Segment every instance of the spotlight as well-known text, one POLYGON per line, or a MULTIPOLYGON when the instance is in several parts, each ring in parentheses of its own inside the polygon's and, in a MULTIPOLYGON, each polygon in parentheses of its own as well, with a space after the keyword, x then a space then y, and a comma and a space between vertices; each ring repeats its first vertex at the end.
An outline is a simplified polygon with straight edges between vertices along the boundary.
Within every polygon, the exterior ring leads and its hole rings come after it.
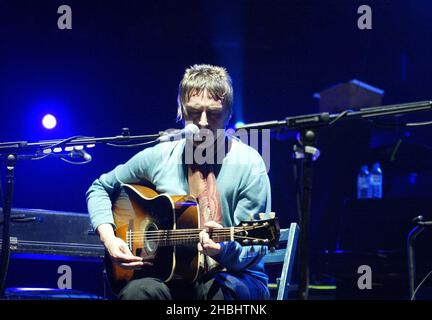
POLYGON ((47 129, 52 129, 56 126, 57 122, 55 117, 53 115, 49 114, 48 114, 44 116, 42 122, 43 126, 47 129))

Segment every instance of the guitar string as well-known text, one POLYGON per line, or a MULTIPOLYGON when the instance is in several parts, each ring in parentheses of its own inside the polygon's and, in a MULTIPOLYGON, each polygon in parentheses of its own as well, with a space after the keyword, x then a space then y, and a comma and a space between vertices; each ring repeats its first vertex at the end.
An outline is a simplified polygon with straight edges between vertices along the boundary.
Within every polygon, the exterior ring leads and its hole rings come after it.
MULTIPOLYGON (((181 237, 172 237, 168 238, 164 237, 146 238, 137 238, 133 237, 131 238, 127 237, 127 240, 138 241, 144 240, 149 241, 164 241, 179 240, 183 240, 187 241, 190 240, 199 239, 199 237, 198 235, 194 237, 187 237, 189 238, 181 237)), ((212 239, 223 238, 223 239, 228 238, 228 235, 222 236, 224 235, 220 235, 212 237, 212 239)), ((240 235, 235 235, 235 237, 240 237, 240 235)))
MULTIPOLYGON (((191 238, 178 238, 174 239, 163 239, 159 240, 159 245, 161 241, 162 243, 163 244, 169 243, 184 242, 195 242, 200 239, 198 237, 197 239, 191 238)), ((249 240, 264 240, 262 239, 253 237, 241 236, 237 236, 237 238, 239 238, 249 240)), ((212 239, 215 240, 217 239, 212 239)))
MULTIPOLYGON (((177 237, 165 238, 167 237, 151 238, 127 238, 127 240, 138 241, 162 241, 181 240, 186 240, 184 241, 195 239, 199 239, 198 235, 194 237, 188 237, 190 238, 181 237, 177 237)), ((220 236, 212 237, 213 240, 218 239, 229 239, 231 238, 227 235, 225 236, 220 236)), ((243 237, 245 237, 246 236, 236 235, 235 234, 234 238, 243 237)))
MULTIPOLYGON (((154 240, 173 239, 182 239, 199 238, 199 235, 181 236, 173 236, 169 237, 161 235, 162 236, 148 237, 127 237, 136 240, 148 240, 146 241, 154 240)), ((220 237, 221 238, 227 238, 231 236, 230 234, 221 234, 217 235, 212 235, 212 238, 220 237)), ((233 236, 237 236, 237 233, 236 235, 233 236)))
MULTIPOLYGON (((165 233, 180 234, 184 234, 200 232, 206 229, 199 229, 195 228, 197 229, 181 229, 165 230, 143 231, 128 231, 128 234, 131 234, 136 235, 134 234, 143 235, 149 235, 165 233)), ((261 225, 259 226, 235 227, 234 226, 234 231, 238 231, 236 232, 243 231, 253 230, 255 229, 267 227, 268 226, 261 225)), ((221 233, 225 232, 229 233, 233 232, 231 228, 223 228, 222 230, 218 229, 213 229, 212 233, 221 233)))
MULTIPOLYGON (((128 233, 125 235, 136 239, 138 239, 143 238, 148 239, 164 237, 165 238, 170 237, 174 237, 195 236, 199 236, 199 233, 196 232, 180 233, 165 232, 165 233, 147 235, 146 233, 128 233)), ((218 232, 212 232, 212 236, 223 236, 232 235, 233 233, 230 231, 220 231, 218 232)), ((238 230, 234 232, 234 235, 236 235, 241 234, 244 230, 238 230)))
MULTIPOLYGON (((126 234, 127 238, 131 238, 137 240, 142 240, 146 239, 147 240, 170 239, 175 239, 189 237, 194 236, 196 237, 200 235, 195 232, 183 232, 179 233, 165 232, 156 234, 136 233, 134 234, 130 232, 126 234)), ((233 232, 229 231, 220 231, 212 233, 212 237, 226 237, 237 236, 245 230, 238 230, 233 232)))
MULTIPOLYGON (((155 235, 147 237, 138 235, 131 235, 127 234, 126 237, 127 240, 133 240, 138 241, 143 240, 152 241, 159 240, 163 241, 178 240, 192 240, 196 238, 200 239, 199 238, 199 234, 194 233, 196 234, 190 234, 190 236, 186 238, 184 234, 179 234, 181 235, 175 234, 170 236, 170 238, 168 234, 155 235)), ((218 232, 217 234, 213 234, 211 238, 226 237, 231 237, 233 233, 229 232, 218 232)), ((232 236, 237 237, 247 237, 245 236, 241 236, 243 235, 237 233, 232 236)), ((255 237, 254 239, 260 239, 255 237)))
MULTIPOLYGON (((163 233, 155 234, 137 233, 133 234, 129 233, 126 234, 130 237, 133 237, 137 239, 142 238, 149 239, 153 238, 166 237, 181 237, 194 236, 198 236, 200 232, 190 232, 186 233, 163 233)), ((223 235, 230 235, 233 233, 231 232, 211 232, 212 236, 223 235)), ((234 234, 238 234, 242 233, 242 231, 234 231, 234 234)))
MULTIPOLYGON (((197 232, 203 231, 199 229, 194 231, 180 232, 173 232, 173 230, 166 231, 162 231, 155 234, 154 233, 150 234, 143 232, 129 232, 126 234, 128 238, 132 237, 133 239, 138 240, 144 239, 148 240, 163 239, 169 238, 169 239, 186 237, 187 236, 198 236, 197 232)), ((234 236, 236 236, 240 233, 247 230, 243 229, 238 229, 233 232, 230 230, 223 230, 217 231, 213 230, 212 235, 213 237, 222 236, 231 236, 234 232, 234 236)))
MULTIPOLYGON (((192 232, 205 230, 202 228, 191 228, 193 229, 188 228, 184 228, 182 229, 162 230, 160 230, 138 231, 140 232, 130 231, 133 233, 140 233, 145 232, 149 233, 168 232, 174 232, 183 231, 192 232)), ((250 226, 238 227, 234 227, 234 229, 241 230, 248 230, 260 228, 264 227, 268 227, 263 225, 259 225, 257 226, 250 226)), ((231 227, 226 227, 222 228, 216 228, 212 230, 214 231, 231 231, 231 227)))
MULTIPOLYGON (((194 232, 162 232, 157 234, 153 234, 147 235, 149 234, 141 232, 139 233, 133 233, 129 232, 125 235, 130 238, 131 237, 136 240, 143 239, 151 240, 155 239, 159 239, 170 238, 168 239, 176 238, 180 238, 189 236, 199 236, 199 234, 197 234, 198 230, 194 232)), ((212 235, 213 237, 222 236, 231 236, 232 234, 233 233, 229 230, 225 230, 227 231, 222 231, 214 232, 213 230, 212 235)), ((235 230, 234 233, 235 236, 244 231, 245 230, 235 230)))

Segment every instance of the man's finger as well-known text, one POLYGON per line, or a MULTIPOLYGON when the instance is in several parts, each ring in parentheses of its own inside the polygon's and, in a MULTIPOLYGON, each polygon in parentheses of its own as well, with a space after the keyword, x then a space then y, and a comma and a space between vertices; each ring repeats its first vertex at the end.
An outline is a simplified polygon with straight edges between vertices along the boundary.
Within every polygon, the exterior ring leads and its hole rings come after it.
POLYGON ((209 238, 209 237, 208 233, 204 230, 199 233, 199 238, 201 243, 205 243, 209 238))
POLYGON ((122 253, 121 251, 116 253, 113 256, 115 260, 123 262, 141 262, 143 259, 140 257, 135 256, 131 254, 122 253))
POLYGON ((203 247, 200 242, 198 242, 197 247, 198 251, 202 253, 203 251, 203 247))
POLYGON ((132 262, 128 263, 120 263, 120 266, 125 269, 138 269, 142 267, 143 266, 143 262, 132 262))
POLYGON ((210 228, 220 228, 224 227, 220 224, 214 221, 209 221, 205 223, 204 222, 204 226, 210 228))
POLYGON ((203 244, 203 248, 204 250, 213 249, 218 249, 218 247, 216 243, 212 242, 213 243, 207 243, 203 244))

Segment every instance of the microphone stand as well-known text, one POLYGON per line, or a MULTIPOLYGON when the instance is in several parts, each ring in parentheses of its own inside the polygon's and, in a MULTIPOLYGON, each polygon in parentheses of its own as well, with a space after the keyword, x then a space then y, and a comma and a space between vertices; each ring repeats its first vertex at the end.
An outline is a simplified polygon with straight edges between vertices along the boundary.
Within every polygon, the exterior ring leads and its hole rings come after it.
POLYGON ((409 233, 407 239, 408 266, 409 293, 411 299, 415 300, 415 295, 414 297, 415 290, 416 268, 414 248, 415 241, 418 235, 423 232, 426 227, 432 227, 432 221, 424 221, 421 215, 412 220, 417 224, 409 233))
POLYGON ((367 108, 362 108, 356 111, 350 110, 346 110, 340 113, 330 114, 326 112, 322 113, 310 114, 291 117, 287 117, 283 120, 268 121, 248 124, 238 127, 238 129, 260 129, 285 128, 298 131, 297 145, 294 145, 293 156, 295 162, 294 166, 302 168, 298 180, 297 197, 300 201, 299 214, 299 226, 301 231, 299 241, 299 279, 298 294, 301 299, 307 300, 309 295, 309 225, 311 206, 312 189, 313 161, 319 157, 320 151, 316 148, 317 134, 316 130, 320 127, 329 126, 338 121, 350 119, 367 119, 392 115, 399 115, 416 112, 432 110, 432 101, 423 101, 367 108))
POLYGON ((6 274, 8 270, 9 261, 10 257, 10 229, 11 211, 13 195, 14 185, 14 172, 16 161, 16 156, 13 154, 9 154, 5 160, 6 176, 6 180, 4 190, 4 197, 2 202, 3 206, 3 236, 1 256, 0 273, 0 298, 4 298, 4 291, 6 278, 6 274))
POLYGON ((46 149, 51 152, 53 148, 76 147, 85 145, 89 147, 101 143, 113 146, 122 146, 126 142, 142 143, 144 140, 146 145, 156 141, 163 133, 149 135, 131 136, 128 128, 123 128, 121 135, 110 137, 103 137, 99 138, 91 137, 73 137, 68 139, 48 140, 30 143, 26 141, 8 142, 0 143, 0 157, 6 171, 3 191, 3 231, 1 251, 0 278, 0 298, 3 298, 5 294, 5 289, 10 257, 10 225, 11 221, 19 221, 26 217, 19 216, 15 217, 11 215, 14 186, 14 171, 18 160, 23 160, 48 157, 51 153, 45 153, 46 149))

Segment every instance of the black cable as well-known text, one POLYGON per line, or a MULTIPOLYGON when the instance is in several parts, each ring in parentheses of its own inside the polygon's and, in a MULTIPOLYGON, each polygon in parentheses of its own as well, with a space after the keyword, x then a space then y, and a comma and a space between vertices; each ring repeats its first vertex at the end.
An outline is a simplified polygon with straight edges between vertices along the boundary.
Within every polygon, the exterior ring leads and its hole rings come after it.
POLYGON ((301 173, 300 160, 298 159, 294 156, 293 167, 293 177, 294 185, 296 192, 296 199, 297 211, 298 221, 301 222, 301 216, 302 218, 301 209, 301 200, 302 196, 301 179, 300 180, 301 173))
POLYGON ((2 173, 4 173, 0 171, 0 208, 3 208, 3 189, 2 191, 3 178, 2 173))
POLYGON ((80 136, 74 136, 67 138, 53 145, 42 148, 45 149, 54 148, 62 145, 73 140, 78 139, 92 138, 94 137, 80 136))
MULTIPOLYGON (((43 149, 41 150, 45 150, 61 146, 62 145, 73 140, 78 139, 90 138, 92 137, 82 136, 74 136, 67 138, 53 145, 41 148, 43 149)), ((30 160, 40 160, 50 156, 52 154, 50 153, 49 153, 39 156, 37 154, 40 153, 40 149, 36 151, 36 157, 31 158, 30 160)), ((78 163, 76 164, 80 164, 82 163, 78 163)), ((86 162, 87 163, 91 161, 86 162)))
POLYGON ((0 298, 4 298, 5 294, 6 280, 9 266, 10 254, 10 230, 11 216, 12 202, 14 186, 14 170, 16 161, 16 157, 13 155, 9 155, 6 160, 6 179, 4 188, 3 193, 3 211, 2 209, 3 217, 3 229, 1 249, 0 272, 0 298))
POLYGON ((126 145, 120 144, 106 143, 106 145, 116 147, 125 148, 129 148, 141 146, 151 144, 159 140, 157 139, 151 141, 135 144, 124 144, 126 145))
POLYGON ((71 161, 63 157, 60 157, 61 160, 70 164, 77 165, 81 165, 89 163, 93 160, 91 159, 84 161, 79 162, 73 161, 71 161))
POLYGON ((424 278, 417 287, 414 292, 411 298, 411 300, 414 300, 415 298, 415 296, 417 292, 421 286, 427 279, 432 273, 432 269, 424 278))
POLYGON ((371 119, 367 119, 367 120, 375 125, 385 127, 408 127, 425 126, 432 125, 432 121, 421 122, 409 123, 388 123, 382 122, 375 120, 371 119))
POLYGON ((46 154, 42 156, 32 158, 29 160, 40 160, 45 158, 49 156, 50 154, 51 153, 47 154, 46 154))
POLYGON ((342 112, 334 119, 330 122, 329 121, 329 125, 333 125, 336 122, 342 118, 347 116, 351 111, 352 113, 352 110, 351 109, 347 109, 342 112))
POLYGON ((426 122, 409 123, 407 123, 404 125, 408 127, 419 126, 423 126, 432 125, 432 121, 428 121, 426 122))
POLYGON ((398 151, 400 146, 403 141, 402 139, 399 139, 396 144, 395 147, 394 147, 390 157, 390 162, 393 162, 395 159, 396 154, 398 151))

